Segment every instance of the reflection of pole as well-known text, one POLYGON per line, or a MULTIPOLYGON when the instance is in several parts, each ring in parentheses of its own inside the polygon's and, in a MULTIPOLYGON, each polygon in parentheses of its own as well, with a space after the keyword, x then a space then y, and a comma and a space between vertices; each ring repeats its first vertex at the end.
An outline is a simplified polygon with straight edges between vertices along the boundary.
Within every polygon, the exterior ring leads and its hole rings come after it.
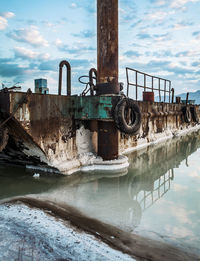
POLYGON ((188 157, 186 157, 186 166, 189 167, 188 161, 188 157))
MULTIPOLYGON (((118 93, 118 0, 97 0, 97 84, 104 84, 104 88, 110 88, 109 84, 112 85, 112 89, 111 94, 115 94, 118 93)), ((98 121, 98 155, 100 156, 105 160, 110 160, 118 158, 118 132, 115 126, 114 122, 98 121)), ((102 86, 99 86, 101 94, 105 94, 106 90, 104 91, 102 86)))

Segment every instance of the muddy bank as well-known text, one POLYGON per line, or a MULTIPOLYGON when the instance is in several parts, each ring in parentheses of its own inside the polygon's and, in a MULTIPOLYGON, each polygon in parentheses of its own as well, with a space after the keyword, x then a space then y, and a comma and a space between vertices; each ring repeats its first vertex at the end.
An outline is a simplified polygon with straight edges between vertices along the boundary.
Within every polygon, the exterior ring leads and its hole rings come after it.
POLYGON ((90 218, 84 215, 77 210, 73 208, 63 204, 59 204, 55 206, 53 202, 49 201, 43 201, 36 199, 28 197, 19 197, 21 198, 16 198, 9 201, 9 204, 23 203, 33 208, 37 208, 56 218, 62 219, 66 226, 71 225, 81 231, 94 235, 98 239, 99 239, 113 248, 131 256, 133 258, 139 260, 165 261, 172 260, 177 261, 188 260, 199 260, 200 257, 195 256, 191 253, 187 253, 180 249, 178 249, 169 245, 165 244, 136 235, 125 232, 115 227, 101 222, 95 219, 90 218))

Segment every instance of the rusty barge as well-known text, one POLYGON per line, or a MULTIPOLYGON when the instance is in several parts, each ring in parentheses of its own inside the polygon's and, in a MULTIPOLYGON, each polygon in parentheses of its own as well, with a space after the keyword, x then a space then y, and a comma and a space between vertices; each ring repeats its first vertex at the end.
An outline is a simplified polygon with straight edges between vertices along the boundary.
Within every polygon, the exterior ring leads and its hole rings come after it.
MULTIPOLYGON (((28 167, 32 166, 50 171, 66 173, 84 166, 95 164, 99 165, 114 160, 116 164, 126 164, 126 159, 120 155, 142 145, 146 145, 164 138, 176 136, 185 131, 192 130, 199 127, 200 110, 198 105, 188 104, 188 96, 184 105, 179 99, 174 100, 174 92, 170 81, 141 72, 130 68, 126 68, 127 84, 127 91, 125 96, 122 85, 118 79, 118 0, 97 0, 97 70, 92 68, 89 73, 85 88, 81 95, 71 95, 71 67, 68 61, 61 61, 59 68, 59 74, 58 95, 34 93, 29 90, 25 92, 15 92, 8 89, 2 89, 0 93, 0 162, 4 163, 22 165, 28 167), (66 95, 62 95, 62 70, 64 65, 67 69, 67 90, 66 95), (129 93, 131 88, 135 88, 135 98, 131 99, 129 93), (143 91, 143 99, 139 101, 139 88, 143 91), (158 92, 158 102, 154 102, 154 96, 158 92)), ((81 77, 79 82, 83 83, 81 77)))

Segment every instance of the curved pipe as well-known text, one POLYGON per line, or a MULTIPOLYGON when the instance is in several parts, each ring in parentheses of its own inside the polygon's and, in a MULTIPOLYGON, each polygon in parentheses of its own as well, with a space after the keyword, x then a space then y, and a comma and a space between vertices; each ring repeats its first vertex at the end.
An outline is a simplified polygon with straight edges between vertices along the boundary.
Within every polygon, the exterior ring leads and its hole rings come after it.
MULTIPOLYGON (((93 79, 94 81, 93 72, 94 74, 97 79, 97 70, 95 68, 91 68, 89 72, 89 79, 90 85, 91 83, 94 87, 94 84, 93 79)), ((94 96, 92 95, 94 95, 94 91, 91 87, 90 90, 90 95, 94 96)))
POLYGON ((59 67, 59 82, 58 91, 58 95, 61 95, 62 85, 62 70, 64 65, 66 66, 67 70, 67 82, 66 80, 67 88, 67 96, 70 96, 71 94, 71 67, 68 61, 64 60, 60 62, 59 67))

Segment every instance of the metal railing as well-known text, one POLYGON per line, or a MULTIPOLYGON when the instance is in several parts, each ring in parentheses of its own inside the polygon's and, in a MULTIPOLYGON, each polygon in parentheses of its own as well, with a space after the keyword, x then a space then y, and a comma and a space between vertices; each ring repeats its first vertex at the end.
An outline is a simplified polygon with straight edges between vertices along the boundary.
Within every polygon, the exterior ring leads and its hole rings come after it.
MULTIPOLYGON (((154 182, 154 186, 153 190, 149 192, 145 191, 142 191, 143 194, 141 199, 139 199, 139 194, 138 194, 133 198, 138 201, 141 206, 143 211, 149 208, 150 207, 157 201, 162 197, 170 190, 171 184, 171 180, 173 179, 174 175, 173 169, 170 169, 167 173, 160 177, 159 178, 159 179, 154 182), (157 185, 156 183, 157 181, 157 185)), ((141 195, 140 196, 141 198, 141 195)))
POLYGON ((171 89, 171 81, 166 79, 150 75, 134 69, 127 67, 126 68, 127 88, 127 96, 129 96, 129 86, 135 86, 135 100, 138 100, 138 88, 143 88, 144 90, 145 91, 150 90, 153 92, 157 91, 158 92, 159 102, 161 102, 162 100, 161 93, 163 93, 163 100, 165 103, 166 101, 167 95, 168 93, 168 99, 170 103, 171 89), (134 81, 132 82, 130 81, 130 77, 129 73, 132 72, 135 74, 134 81), (137 79, 142 76, 142 82, 137 79), (150 82, 150 84, 147 84, 147 82, 150 82), (156 83, 157 81, 157 85, 156 87, 156 83), (163 89, 162 87, 163 84, 163 89))

